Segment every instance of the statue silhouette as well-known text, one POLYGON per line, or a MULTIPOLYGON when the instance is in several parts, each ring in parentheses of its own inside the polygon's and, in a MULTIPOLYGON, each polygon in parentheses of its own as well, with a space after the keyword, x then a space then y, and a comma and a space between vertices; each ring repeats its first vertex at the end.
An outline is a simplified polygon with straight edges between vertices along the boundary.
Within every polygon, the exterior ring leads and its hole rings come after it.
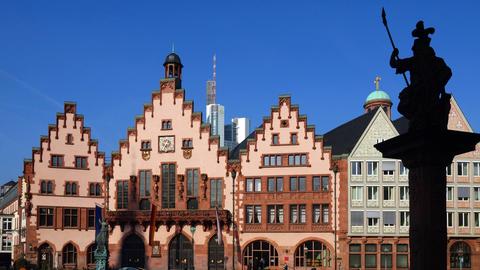
POLYGON ((412 47, 413 57, 402 59, 398 58, 399 51, 396 47, 392 53, 390 60, 390 66, 396 69, 397 74, 405 73, 406 71, 410 71, 410 85, 403 89, 399 96, 400 101, 398 107, 398 111, 408 119, 410 120, 409 129, 410 131, 426 129, 426 128, 447 129, 448 116, 450 108, 450 101, 451 95, 445 92, 445 87, 452 75, 451 69, 446 64, 443 59, 436 56, 434 51, 430 44, 431 39, 429 35, 434 33, 434 28, 430 27, 425 29, 423 21, 419 21, 416 25, 416 29, 412 30, 412 36, 416 38, 412 47))

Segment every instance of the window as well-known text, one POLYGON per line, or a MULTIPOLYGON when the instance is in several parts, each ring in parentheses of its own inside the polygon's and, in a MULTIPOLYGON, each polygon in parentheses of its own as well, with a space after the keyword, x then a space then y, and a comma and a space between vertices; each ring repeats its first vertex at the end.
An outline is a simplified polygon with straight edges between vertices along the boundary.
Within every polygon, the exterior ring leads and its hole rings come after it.
POLYGON ((95 229, 95 209, 89 209, 87 210, 88 212, 87 227, 90 229, 95 229))
POLYGON ((70 265, 78 263, 77 262, 77 251, 75 247, 74 247, 72 243, 69 243, 63 248, 62 253, 62 261, 64 266, 70 264, 70 265))
POLYGON ((409 187, 407 186, 400 186, 399 189, 399 197, 401 201, 408 201, 409 199, 409 187))
POLYGON ((127 209, 128 207, 128 181, 126 180, 122 180, 124 181, 117 181, 117 199, 116 197, 117 203, 117 209, 127 209))
POLYGON ((53 182, 50 180, 41 180, 40 183, 40 193, 43 194, 53 194, 53 182))
POLYGON ((39 208, 39 226, 42 227, 51 227, 53 226, 54 214, 54 209, 52 208, 39 208))
POLYGON ((395 162, 393 161, 383 161, 382 163, 382 167, 383 175, 394 175, 395 167, 395 162))
POLYGON ((64 208, 63 211, 63 226, 67 228, 77 227, 78 225, 78 209, 74 208, 64 208))
POLYGON ((375 244, 365 244, 365 267, 368 268, 376 268, 377 266, 377 245, 375 244))
POLYGON ((3 222, 2 226, 3 230, 12 230, 12 218, 3 217, 5 218, 3 218, 3 222))
POLYGON ((453 213, 451 212, 447 212, 447 227, 453 227, 453 213))
POLYGON ((383 189, 383 198, 384 202, 385 200, 389 201, 390 200, 394 200, 394 187, 392 186, 384 186, 383 189))
POLYGON ((370 176, 377 176, 378 174, 378 162, 372 161, 368 161, 367 164, 367 175, 370 176))
POLYGON ((65 195, 73 196, 74 195, 78 195, 78 187, 76 182, 66 182, 65 187, 65 195))
POLYGON ((162 164, 162 208, 175 208, 175 201, 176 179, 176 165, 173 163, 170 163, 166 164, 162 164))
POLYGON ((187 196, 193 197, 197 197, 198 196, 199 180, 199 170, 197 169, 188 169, 186 170, 187 176, 187 196))
POLYGON ((450 268, 453 269, 470 269, 471 267, 471 249, 469 245, 467 243, 463 242, 456 242, 451 246, 450 251, 450 268))
POLYGON ((359 186, 352 186, 351 191, 351 197, 352 201, 362 201, 363 199, 363 187, 359 186))
POLYGON ((277 134, 273 134, 272 137, 272 144, 274 145, 278 145, 279 143, 279 135, 277 134))
POLYGON ((453 199, 453 191, 454 187, 448 186, 447 185, 446 196, 446 200, 448 201, 452 201, 453 199))
POLYGON ((171 130, 172 128, 172 121, 170 120, 163 120, 162 123, 162 130, 171 130))
POLYGON ((314 191, 320 191, 325 192, 329 191, 329 177, 327 176, 313 176, 312 180, 313 190, 314 191))
POLYGON ((458 162, 457 165, 457 175, 460 176, 468 176, 468 163, 466 162, 458 162))
POLYGON ((392 211, 387 211, 383 212, 383 225, 386 226, 395 226, 396 222, 396 213, 392 211))
POLYGON ((292 133, 291 136, 290 140, 291 144, 298 144, 298 137, 297 133, 292 133))
POLYGON ((193 148, 193 140, 191 139, 183 139, 182 142, 182 148, 186 149, 193 148))
POLYGON ((400 211, 402 212, 399 212, 400 216, 400 226, 406 227, 404 226, 409 226, 409 212, 404 211, 400 211))
MULTIPOLYGON (((334 261, 330 253, 330 251, 325 244, 319 241, 313 240, 308 241, 304 242, 299 246, 297 248, 294 255, 294 264, 292 269, 330 269, 334 261)), ((282 269, 280 268, 267 268, 270 269, 282 269)))
POLYGON ((268 188, 267 186, 268 192, 283 192, 283 177, 271 177, 267 179, 268 183, 268 188))
POLYGON ((261 223, 261 206, 257 205, 248 205, 245 207, 246 213, 246 223, 251 224, 257 224, 261 223))
POLYGON ((246 192, 261 192, 261 179, 259 178, 247 178, 246 181, 246 192))
POLYGON ((368 186, 367 189, 367 200, 372 201, 378 201, 378 186, 368 186))
POLYGON ((302 166, 307 165, 307 155, 305 154, 292 154, 288 155, 288 165, 291 166, 302 166))
POLYGON ((273 224, 280 224, 284 222, 284 216, 283 205, 269 205, 267 206, 268 216, 268 223, 273 224))
POLYGON ((306 178, 304 177, 290 177, 290 191, 306 191, 306 178))
POLYGON ((62 155, 52 155, 51 158, 51 166, 54 167, 62 167, 64 166, 64 162, 63 157, 62 155))
POLYGON ((282 166, 282 156, 280 155, 264 155, 263 160, 263 166, 267 167, 272 166, 282 166))
POLYGON ((360 211, 351 211, 351 225, 354 226, 363 226, 364 224, 364 212, 360 211))
POLYGON ((474 200, 476 201, 480 201, 480 187, 475 187, 473 188, 474 194, 474 200))
POLYGON ((459 187, 457 188, 458 196, 459 197, 457 197, 459 201, 468 201, 470 196, 470 188, 468 187, 459 187))
POLYGON ((399 175, 402 176, 407 176, 409 171, 408 172, 408 168, 405 167, 402 162, 400 162, 400 166, 399 175))
POLYGON ((92 196, 101 196, 101 184, 99 183, 90 183, 89 186, 89 195, 92 196))
POLYGON ((73 138, 72 134, 67 134, 66 139, 66 144, 73 144, 73 138))
POLYGON ((323 204, 319 205, 313 205, 314 223, 320 223, 320 217, 317 217, 317 213, 319 215, 321 210, 321 223, 325 224, 329 223, 329 205, 327 204, 323 204))
POLYGON ((151 141, 149 140, 145 140, 141 141, 141 150, 151 150, 151 141))
POLYGON ((301 224, 306 223, 306 205, 304 204, 297 204, 293 205, 290 205, 290 223, 295 224, 301 224))
POLYGON ((379 224, 379 218, 377 217, 367 217, 367 225, 370 227, 377 227, 379 224))
POLYGON ((210 199, 210 206, 211 208, 218 207, 222 207, 223 193, 223 183, 222 179, 211 179, 210 182, 210 192, 211 190, 210 199))
POLYGON ((478 228, 480 227, 480 212, 474 212, 474 225, 477 229, 478 228))
POLYGON ((473 162, 473 176, 480 176, 480 162, 473 162))
POLYGON ((86 169, 87 167, 87 157, 75 157, 75 168, 77 168, 86 169))
POLYGON ((458 215, 458 226, 461 227, 468 227, 469 225, 469 213, 467 212, 459 212, 458 215))
POLYGON ((87 252, 87 264, 91 265, 96 263, 95 257, 94 255, 96 248, 96 244, 92 244, 88 247, 87 252))
POLYGON ((408 244, 397 244, 397 267, 400 268, 408 268, 408 244))
POLYGON ((390 244, 381 244, 381 262, 380 260, 381 269, 392 268, 392 245, 390 244))
POLYGON ((452 164, 448 165, 446 168, 446 172, 447 176, 451 176, 452 174, 452 164))
POLYGON ((2 244, 1 247, 3 251, 8 251, 12 249, 12 236, 10 235, 2 235, 1 242, 2 240, 2 244))
POLYGON ((350 244, 349 247, 349 267, 352 268, 361 268, 361 254, 360 256, 361 249, 361 245, 359 244, 350 244))
POLYGON ((355 161, 351 162, 351 175, 354 176, 358 176, 362 174, 362 162, 358 161, 355 161))

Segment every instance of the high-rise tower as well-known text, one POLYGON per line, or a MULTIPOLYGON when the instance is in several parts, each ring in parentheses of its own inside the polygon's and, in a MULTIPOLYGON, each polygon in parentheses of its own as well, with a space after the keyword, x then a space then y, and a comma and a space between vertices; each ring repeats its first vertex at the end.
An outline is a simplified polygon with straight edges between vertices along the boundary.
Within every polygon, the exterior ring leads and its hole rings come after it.
POLYGON ((214 135, 220 135, 220 146, 224 146, 224 106, 216 103, 216 57, 214 54, 213 59, 213 76, 212 80, 207 80, 207 101, 206 112, 207 122, 210 123, 213 136, 214 135))

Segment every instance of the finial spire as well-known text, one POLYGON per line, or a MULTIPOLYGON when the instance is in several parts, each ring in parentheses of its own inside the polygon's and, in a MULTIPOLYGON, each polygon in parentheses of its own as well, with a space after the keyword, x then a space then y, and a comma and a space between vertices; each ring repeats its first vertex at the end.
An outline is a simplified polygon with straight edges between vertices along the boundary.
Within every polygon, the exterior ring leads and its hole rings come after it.
POLYGON ((175 46, 173 41, 172 43, 172 53, 176 52, 175 51, 175 46))
POLYGON ((216 54, 214 54, 213 57, 213 81, 216 81, 216 54))
POLYGON ((381 77, 377 75, 375 78, 374 83, 375 83, 375 87, 377 91, 380 90, 379 84, 380 84, 381 77))

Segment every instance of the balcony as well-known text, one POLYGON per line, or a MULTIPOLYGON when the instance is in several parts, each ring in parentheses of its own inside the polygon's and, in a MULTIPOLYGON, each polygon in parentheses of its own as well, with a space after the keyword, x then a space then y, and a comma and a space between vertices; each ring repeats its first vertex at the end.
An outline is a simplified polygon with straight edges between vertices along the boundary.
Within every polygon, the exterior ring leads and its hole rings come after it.
MULTIPOLYGON (((155 213, 155 224, 157 229, 163 225, 167 227, 168 232, 172 226, 178 227, 182 227, 186 225, 202 225, 204 230, 211 229, 216 223, 216 210, 160 210, 155 213)), ((125 225, 134 225, 139 224, 143 226, 145 231, 150 224, 151 212, 149 211, 137 211, 128 210, 124 211, 107 211, 106 218, 107 222, 110 226, 112 231, 116 225, 120 225, 121 230, 123 231, 125 225)), ((226 227, 227 232, 232 222, 231 213, 227 210, 218 210, 218 215, 221 227, 226 227)))

